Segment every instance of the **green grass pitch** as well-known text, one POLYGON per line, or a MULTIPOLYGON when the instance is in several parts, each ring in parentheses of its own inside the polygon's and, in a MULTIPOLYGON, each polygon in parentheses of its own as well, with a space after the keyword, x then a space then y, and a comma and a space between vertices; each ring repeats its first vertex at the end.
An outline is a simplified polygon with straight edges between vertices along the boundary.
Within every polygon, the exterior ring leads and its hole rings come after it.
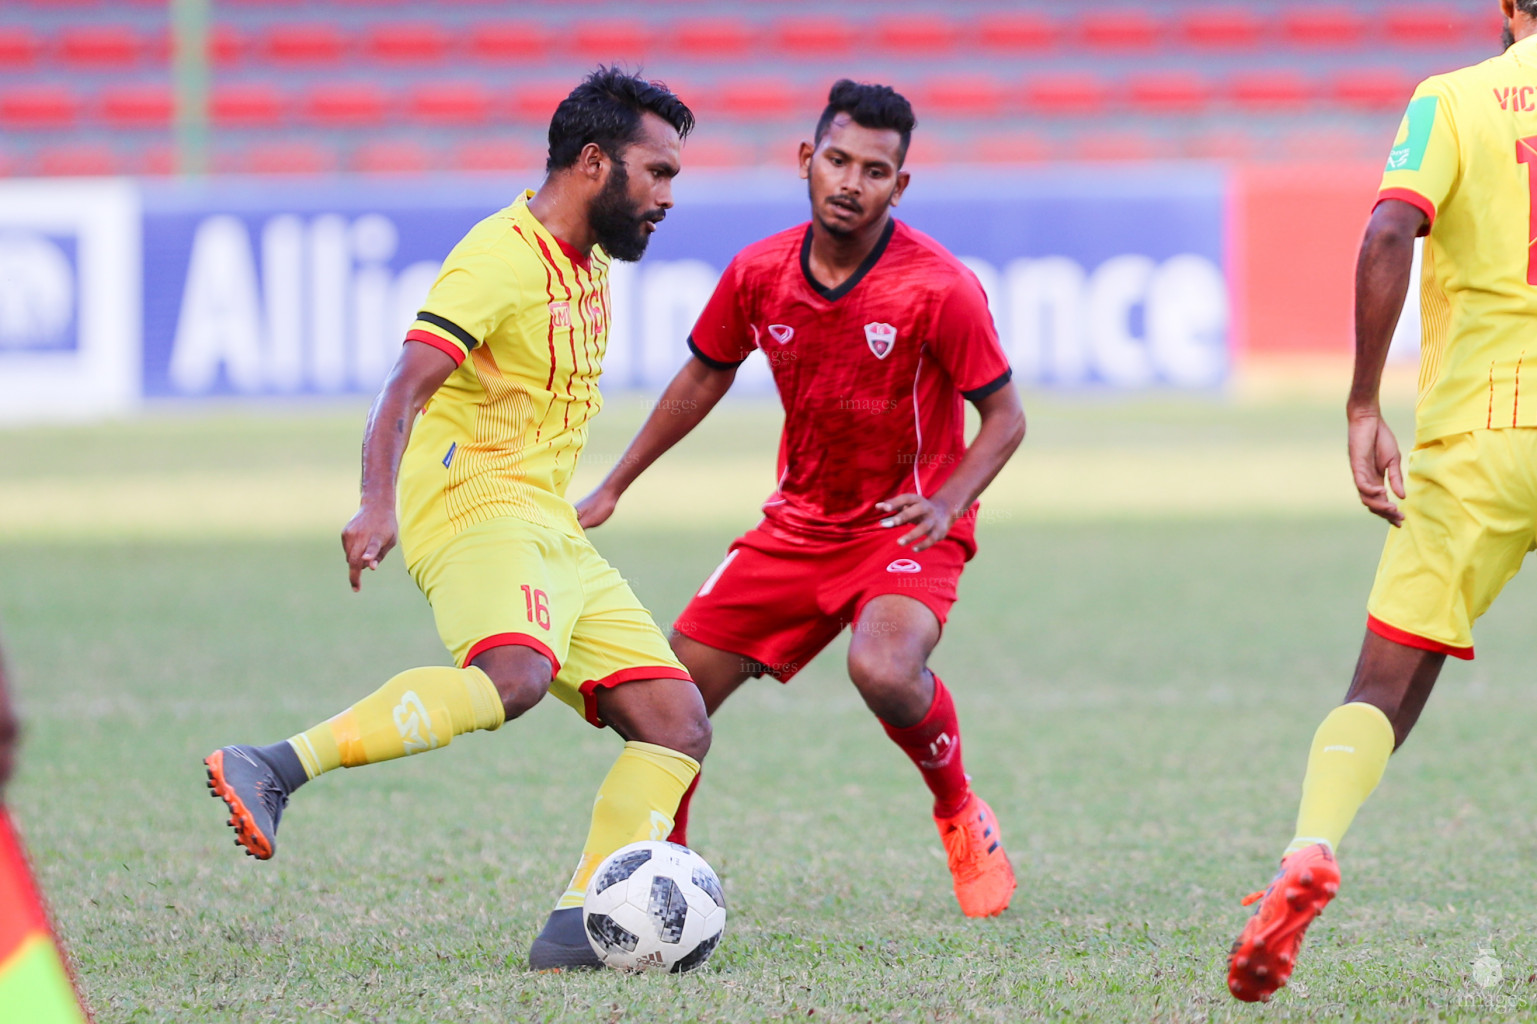
MULTIPOLYGON (((722 711, 695 812, 694 843, 725 881, 731 916, 718 954, 695 976, 532 976, 522 967, 526 948, 572 868, 592 796, 617 747, 553 700, 497 733, 462 737, 444 752, 325 777, 294 799, 270 863, 238 855, 198 760, 224 742, 276 740, 335 712, 405 666, 446 663, 427 609, 393 555, 360 596, 349 593, 336 533, 353 508, 360 410, 155 415, 126 425, 0 431, 0 625, 27 726, 21 769, 8 793, 99 1021, 1132 1021, 1530 1019, 1537 1014, 1537 842, 1531 665, 1537 588, 1519 578, 1477 631, 1478 661, 1450 665, 1424 719, 1343 845, 1343 894, 1311 931, 1292 985, 1263 1010, 1239 1005, 1225 993, 1225 950, 1246 917, 1237 900, 1266 881, 1290 829, 1310 732, 1343 691, 1363 629, 1365 596, 1385 529, 1355 506, 1344 467, 1343 418, 1334 406, 1077 402, 1032 405, 1032 435, 984 513, 981 546, 934 664, 957 695, 969 771, 998 813, 1022 883, 1011 910, 994 921, 959 916, 920 780, 852 693, 835 646, 790 686, 752 683, 722 711)), ((746 404, 721 410, 593 539, 666 625, 771 487, 774 413, 746 404)), ((582 485, 614 457, 643 410, 623 403, 599 419, 582 485)))

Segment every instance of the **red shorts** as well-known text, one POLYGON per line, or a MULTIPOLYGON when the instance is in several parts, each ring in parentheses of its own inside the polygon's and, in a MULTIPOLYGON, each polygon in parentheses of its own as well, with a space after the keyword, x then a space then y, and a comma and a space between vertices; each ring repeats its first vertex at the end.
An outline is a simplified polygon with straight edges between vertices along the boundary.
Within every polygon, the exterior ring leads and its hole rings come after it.
POLYGON ((799 538, 758 526, 733 542, 726 556, 674 623, 676 631, 698 642, 752 659, 768 674, 786 683, 858 616, 870 599, 889 594, 908 596, 931 608, 942 627, 957 596, 957 586, 970 550, 960 541, 950 537, 917 554, 896 542, 907 530, 897 529, 834 543, 799 538))

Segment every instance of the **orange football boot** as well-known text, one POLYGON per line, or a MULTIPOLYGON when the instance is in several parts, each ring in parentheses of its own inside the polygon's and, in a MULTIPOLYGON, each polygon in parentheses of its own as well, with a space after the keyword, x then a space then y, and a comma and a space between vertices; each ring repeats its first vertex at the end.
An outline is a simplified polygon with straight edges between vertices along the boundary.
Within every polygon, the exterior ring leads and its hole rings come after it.
POLYGON ((949 817, 934 817, 947 853, 948 865, 953 877, 955 895, 964 914, 969 917, 988 917, 1000 914, 1007 908, 1016 886, 1014 871, 1002 846, 998 821, 989 806, 973 793, 959 812, 949 817))
POLYGON ((1318 843, 1284 858, 1280 870, 1267 889, 1247 896, 1242 905, 1260 903, 1230 952, 1229 989, 1237 999, 1249 1002, 1266 1001, 1289 980, 1305 930, 1339 891, 1340 873, 1335 859, 1326 844, 1318 843))

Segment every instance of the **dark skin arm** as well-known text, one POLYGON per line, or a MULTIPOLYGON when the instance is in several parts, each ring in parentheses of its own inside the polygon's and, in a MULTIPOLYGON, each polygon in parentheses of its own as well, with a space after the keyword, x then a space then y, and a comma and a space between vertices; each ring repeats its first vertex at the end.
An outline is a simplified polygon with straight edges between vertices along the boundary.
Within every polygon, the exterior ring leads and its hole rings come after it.
POLYGON ((3 662, 0 662, 0 798, 3 798, 3 790, 13 771, 15 760, 15 753, 19 738, 20 729, 10 698, 3 662))
POLYGON ((586 530, 598 526, 611 516, 621 496, 633 482, 663 454, 686 436, 702 421, 729 389, 736 375, 736 368, 716 369, 691 356, 669 384, 646 421, 615 466, 596 489, 576 505, 580 525, 586 530))
POLYGON ((878 511, 891 514, 881 521, 883 526, 893 528, 912 525, 897 542, 917 552, 923 551, 944 538, 957 518, 968 509, 995 477, 1021 443, 1026 433, 1026 419, 1017 390, 1011 383, 974 403, 981 417, 978 433, 945 483, 930 497, 908 492, 876 505, 878 511))
POLYGON ((375 569, 398 540, 398 528, 395 510, 398 469, 416 418, 430 398, 458 366, 445 352, 421 342, 407 341, 370 411, 363 440, 360 508, 344 528, 341 538, 347 560, 351 587, 355 592, 361 589, 361 574, 364 569, 375 569))
POLYGON ((1364 506, 1396 527, 1404 518, 1392 497, 1405 498, 1399 445, 1382 416, 1379 397, 1382 374, 1390 343, 1410 284, 1414 239, 1429 226, 1425 214, 1410 203, 1389 199, 1377 205, 1368 224, 1359 255, 1356 276, 1355 328, 1356 338, 1354 373, 1347 405, 1349 456, 1353 479, 1364 506))

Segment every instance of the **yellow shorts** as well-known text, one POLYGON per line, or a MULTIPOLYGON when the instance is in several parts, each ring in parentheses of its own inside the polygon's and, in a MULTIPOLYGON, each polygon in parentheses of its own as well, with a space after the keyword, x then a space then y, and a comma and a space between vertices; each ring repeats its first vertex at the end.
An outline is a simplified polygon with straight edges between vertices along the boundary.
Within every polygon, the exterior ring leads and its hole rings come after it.
POLYGON ((1472 623, 1480 617, 1519 569, 1526 554, 1537 547, 1537 428, 1475 430, 1435 440, 1413 450, 1408 456, 1403 526, 1390 529, 1368 604, 1369 629, 1399 643, 1470 660, 1473 656, 1472 623))
POLYGON ((597 726, 603 725, 596 708, 596 691, 631 681, 658 678, 690 679, 658 627, 619 573, 587 541, 514 518, 493 518, 468 528, 407 567, 433 609, 439 635, 461 667, 489 648, 513 645, 531 647, 550 660, 553 670, 551 692, 597 726))

